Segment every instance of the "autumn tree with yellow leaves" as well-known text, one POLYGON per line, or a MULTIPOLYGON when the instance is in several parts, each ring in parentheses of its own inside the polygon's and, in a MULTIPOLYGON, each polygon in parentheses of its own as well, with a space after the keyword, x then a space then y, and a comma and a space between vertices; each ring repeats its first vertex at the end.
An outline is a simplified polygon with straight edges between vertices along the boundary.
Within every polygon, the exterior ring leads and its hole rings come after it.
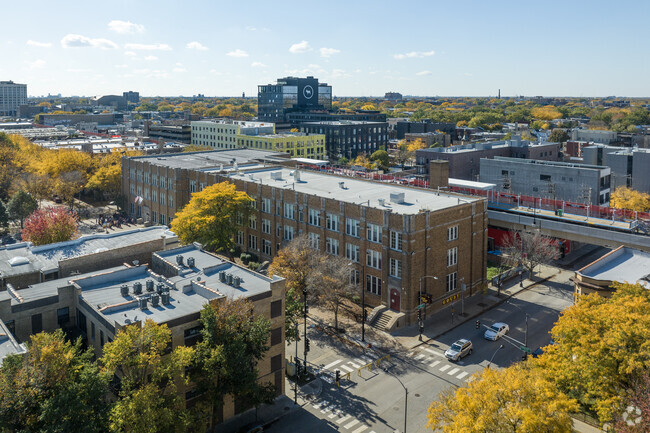
POLYGON ((627 209, 636 211, 645 212, 650 210, 650 194, 644 193, 625 187, 619 187, 610 195, 610 206, 619 209, 627 209))

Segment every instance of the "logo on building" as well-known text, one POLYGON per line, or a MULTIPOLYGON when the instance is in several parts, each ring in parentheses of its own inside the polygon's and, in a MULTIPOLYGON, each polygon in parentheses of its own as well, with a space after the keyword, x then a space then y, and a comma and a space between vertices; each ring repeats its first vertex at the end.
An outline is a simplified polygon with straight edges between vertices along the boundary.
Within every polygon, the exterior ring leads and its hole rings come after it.
POLYGON ((303 89, 303 96, 307 99, 311 99, 314 93, 313 87, 310 85, 306 85, 303 89))

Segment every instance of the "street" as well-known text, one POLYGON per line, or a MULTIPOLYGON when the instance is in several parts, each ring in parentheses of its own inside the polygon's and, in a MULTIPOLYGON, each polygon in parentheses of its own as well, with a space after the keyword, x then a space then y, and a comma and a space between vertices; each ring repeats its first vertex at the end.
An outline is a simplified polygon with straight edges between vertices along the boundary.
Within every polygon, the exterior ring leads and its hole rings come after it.
MULTIPOLYGON (((443 391, 463 385, 477 372, 487 367, 491 357, 494 366, 502 368, 521 360, 523 352, 520 348, 526 339, 526 313, 528 317, 528 347, 533 351, 548 344, 550 340, 549 332, 562 310, 573 303, 573 287, 569 280, 573 272, 561 271, 551 280, 520 292, 508 301, 497 305, 478 316, 481 325, 478 330, 474 320, 461 324, 434 340, 430 340, 410 350, 385 352, 362 348, 332 336, 314 327, 308 330, 311 346, 307 361, 320 371, 320 389, 311 397, 299 392, 298 406, 265 430, 271 432, 284 432, 291 431, 312 433, 342 431, 352 433, 390 433, 404 430, 405 386, 408 391, 408 403, 406 421, 406 432, 426 432, 426 415, 429 404, 443 391), (450 362, 444 356, 444 351, 459 338, 471 339, 474 353, 457 362, 450 362), (508 336, 520 343, 503 338, 496 341, 488 341, 482 337, 486 327, 497 321, 507 323, 510 329, 508 336), (343 376, 349 373, 350 379, 343 378, 340 388, 335 385, 333 380, 335 369, 343 376), (505 348, 497 350, 502 343, 505 348)), ((292 384, 287 383, 287 395, 293 398, 292 384)), ((295 345, 287 346, 287 354, 295 354, 295 345)), ((303 349, 300 341, 298 349, 300 359, 303 349)))

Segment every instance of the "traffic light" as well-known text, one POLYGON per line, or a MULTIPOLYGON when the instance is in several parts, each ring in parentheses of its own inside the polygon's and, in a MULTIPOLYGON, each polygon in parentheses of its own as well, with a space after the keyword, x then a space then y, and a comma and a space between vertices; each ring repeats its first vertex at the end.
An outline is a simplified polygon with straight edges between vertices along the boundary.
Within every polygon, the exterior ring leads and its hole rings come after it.
POLYGON ((417 314, 418 321, 421 321, 422 319, 422 310, 420 309, 418 309, 417 314))
POLYGON ((340 379, 340 372, 339 370, 335 370, 335 381, 338 386, 340 379))
POLYGON ((300 375, 301 367, 301 363, 300 359, 295 358, 296 374, 299 375, 300 375))
POLYGON ((476 320, 476 329, 480 329, 480 321, 478 320, 476 320))
POLYGON ((424 333, 424 327, 423 323, 420 323, 419 328, 419 332, 420 334, 424 333))
POLYGON ((309 352, 310 348, 310 340, 307 338, 305 338, 304 345, 304 350, 305 352, 309 352))

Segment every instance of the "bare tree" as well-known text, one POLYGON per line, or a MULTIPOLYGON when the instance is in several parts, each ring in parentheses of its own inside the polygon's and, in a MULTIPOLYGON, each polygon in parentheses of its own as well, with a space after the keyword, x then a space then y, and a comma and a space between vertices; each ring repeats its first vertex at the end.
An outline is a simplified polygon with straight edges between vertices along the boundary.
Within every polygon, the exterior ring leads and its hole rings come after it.
POLYGON ((511 232, 506 238, 503 247, 503 251, 508 257, 508 261, 515 266, 520 264, 529 271, 530 276, 532 276, 535 268, 539 265, 549 263, 558 256, 558 247, 553 238, 542 235, 538 229, 531 232, 511 232))

